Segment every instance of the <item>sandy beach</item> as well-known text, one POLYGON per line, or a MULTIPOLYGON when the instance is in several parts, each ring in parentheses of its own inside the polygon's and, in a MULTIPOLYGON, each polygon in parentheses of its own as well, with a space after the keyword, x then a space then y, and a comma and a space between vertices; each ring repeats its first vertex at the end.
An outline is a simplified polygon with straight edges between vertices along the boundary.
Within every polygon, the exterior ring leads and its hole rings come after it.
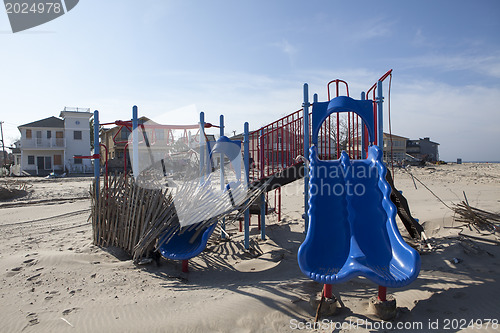
MULTIPOLYGON (((308 300, 321 290, 322 286, 303 275, 297 264, 297 250, 304 238, 303 180, 283 187, 283 210, 281 222, 274 214, 267 217, 267 240, 261 240, 255 215, 251 227, 251 251, 243 249, 243 233, 238 232, 237 224, 229 226, 230 241, 213 236, 205 252, 190 261, 190 273, 181 273, 181 262, 162 260, 146 265, 136 266, 129 257, 117 248, 100 248, 92 244, 89 191, 92 178, 84 177, 57 179, 29 178, 2 178, 0 183, 19 181, 29 183, 28 196, 0 202, 0 318, 3 332, 337 332, 470 332, 500 332, 500 271, 498 234, 482 234, 459 225, 450 207, 464 200, 464 190, 471 206, 498 213, 500 209, 500 164, 479 164, 466 163, 409 168, 417 180, 404 170, 396 169, 394 176, 396 186, 407 198, 413 215, 423 224, 433 250, 411 242, 421 251, 422 269, 416 281, 406 287, 387 291, 397 299, 398 316, 389 323, 381 321, 368 311, 368 299, 377 294, 377 286, 367 279, 359 277, 332 287, 345 306, 333 316, 319 319, 321 324, 312 329, 315 312, 308 300)), ((408 234, 398 219, 401 234, 408 240, 408 234)))

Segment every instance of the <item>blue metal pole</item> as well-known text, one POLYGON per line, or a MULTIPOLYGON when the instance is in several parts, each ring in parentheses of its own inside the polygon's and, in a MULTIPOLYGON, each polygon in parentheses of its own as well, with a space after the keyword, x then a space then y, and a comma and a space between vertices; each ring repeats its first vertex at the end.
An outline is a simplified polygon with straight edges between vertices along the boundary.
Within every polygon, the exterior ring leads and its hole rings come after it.
MULTIPOLYGON (((362 118, 361 120, 361 124, 362 124, 361 128, 362 128, 361 134, 362 138, 362 150, 361 155, 362 159, 366 159, 366 149, 367 145, 366 138, 364 134, 365 130, 365 124, 362 118)), ((361 100, 365 100, 366 96, 365 92, 361 92, 361 100)))
POLYGON ((383 152, 383 98, 382 85, 382 81, 378 81, 377 84, 377 107, 378 115, 377 113, 378 129, 378 141, 379 147, 383 152))
MULTIPOLYGON (((93 123, 94 129, 94 154, 99 154, 100 152, 99 139, 99 114, 98 110, 95 110, 94 113, 93 123)), ((99 183, 100 171, 100 160, 98 159, 94 159, 94 177, 97 185, 98 181, 99 183)), ((96 186, 97 195, 100 187, 96 186)))
MULTIPOLYGON (((94 159, 94 169, 95 191, 95 206, 96 210, 98 206, 100 187, 100 159, 94 159)), ((98 110, 94 110, 94 115, 93 121, 94 127, 94 154, 100 154, 99 135, 99 114, 98 110)), ((96 218, 98 218, 98 214, 95 214, 96 218)))
POLYGON ((205 168, 205 150, 204 152, 205 147, 203 145, 203 141, 206 144, 204 134, 204 127, 205 123, 204 112, 200 112, 200 131, 199 135, 200 135, 199 139, 200 147, 200 184, 204 184, 205 168))
MULTIPOLYGON (((224 191, 225 186, 224 171, 224 155, 222 152, 220 155, 220 185, 221 191, 224 191)), ((224 136, 224 116, 220 114, 220 128, 219 126, 220 132, 220 137, 224 136)), ((222 219, 221 228, 221 239, 225 239, 226 235, 225 233, 226 229, 225 222, 225 218, 222 219)))
MULTIPOLYGON (((306 161, 310 160, 309 159, 309 107, 310 105, 308 95, 308 85, 306 82, 303 87, 303 121, 304 143, 304 147, 303 154, 306 161)), ((304 166, 304 206, 305 212, 304 216, 305 224, 305 232, 306 234, 308 229, 309 223, 309 218, 308 214, 309 204, 308 205, 309 195, 308 191, 309 187, 309 177, 307 165, 305 161, 304 166)))
MULTIPOLYGON (((263 192, 260 196, 260 202, 261 204, 260 209, 261 231, 261 239, 264 240, 266 239, 265 230, 266 208, 265 193, 263 192)), ((261 155, 259 158, 262 167, 263 163, 264 143, 264 131, 265 130, 261 129, 260 134, 260 141, 261 155)), ((263 178, 264 174, 264 169, 261 167, 261 174, 261 178, 263 178)))
POLYGON ((139 165, 138 144, 139 139, 138 120, 138 108, 134 104, 133 109, 132 121, 133 139, 132 151, 133 153, 133 161, 132 168, 133 174, 135 179, 137 179, 139 172, 139 165))
MULTIPOLYGON (((245 121, 244 126, 244 155, 245 177, 245 188, 249 188, 249 123, 245 121)), ((244 245, 245 249, 249 249, 249 228, 250 216, 249 207, 244 213, 244 245)))

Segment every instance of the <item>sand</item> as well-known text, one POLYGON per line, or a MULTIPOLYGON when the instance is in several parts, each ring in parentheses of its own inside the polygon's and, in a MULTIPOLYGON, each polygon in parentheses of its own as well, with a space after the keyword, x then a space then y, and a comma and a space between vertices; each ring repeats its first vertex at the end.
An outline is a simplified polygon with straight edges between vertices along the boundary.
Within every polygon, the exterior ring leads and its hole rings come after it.
MULTIPOLYGON (((302 180, 283 188, 283 210, 281 222, 274 214, 267 217, 267 240, 260 240, 256 216, 251 221, 251 251, 244 251, 241 233, 237 232, 237 225, 229 226, 231 240, 225 241, 215 238, 202 254, 190 261, 190 273, 182 273, 180 262, 162 260, 157 264, 137 266, 118 248, 98 248, 92 244, 88 193, 91 177, 46 180, 38 178, 21 179, 32 185, 28 196, 0 203, 0 320, 3 332, 311 332, 315 313, 308 300, 323 287, 306 278, 298 267, 296 255, 304 236, 302 180)), ((422 268, 418 279, 407 287, 387 290, 397 299, 398 316, 389 323, 380 321, 368 311, 369 298, 377 294, 377 286, 365 278, 357 278, 333 287, 345 305, 336 315, 322 318, 315 332, 374 332, 378 331, 407 332, 471 331, 488 332, 500 331, 500 290, 498 280, 500 276, 500 248, 493 243, 459 236, 451 211, 423 186, 401 170, 395 170, 395 183, 407 198, 413 214, 424 226, 434 250, 422 249, 422 268), (471 320, 477 325, 473 330, 471 320)), ((500 164, 454 164, 412 169, 411 172, 449 206, 463 200, 463 190, 472 206, 496 212, 500 210, 500 164)), ((484 236, 464 228, 463 234, 477 236, 489 240, 498 240, 495 235, 484 236)), ((3 178, 0 184, 13 180, 3 178)))

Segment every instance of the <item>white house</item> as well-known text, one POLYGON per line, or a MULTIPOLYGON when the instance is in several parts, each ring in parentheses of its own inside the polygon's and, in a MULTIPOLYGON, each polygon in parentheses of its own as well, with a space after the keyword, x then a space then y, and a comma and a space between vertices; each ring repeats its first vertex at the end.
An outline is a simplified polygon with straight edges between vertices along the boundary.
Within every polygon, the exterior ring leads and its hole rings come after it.
POLYGON ((46 175, 52 172, 61 173, 65 172, 72 173, 88 173, 92 172, 92 160, 74 158, 77 156, 86 156, 91 155, 90 136, 90 129, 89 120, 92 115, 88 109, 74 108, 66 108, 60 113, 59 118, 54 116, 19 126, 18 128, 21 133, 20 147, 21 151, 20 166, 22 174, 23 171, 32 175, 46 175))

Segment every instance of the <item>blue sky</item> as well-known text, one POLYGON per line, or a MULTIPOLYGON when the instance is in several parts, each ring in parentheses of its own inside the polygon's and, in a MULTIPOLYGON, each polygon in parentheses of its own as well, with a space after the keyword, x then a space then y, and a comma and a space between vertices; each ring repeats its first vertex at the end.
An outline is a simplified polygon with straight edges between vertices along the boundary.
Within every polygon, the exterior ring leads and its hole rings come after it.
POLYGON ((308 82, 311 92, 317 92, 321 101, 326 100, 326 83, 337 78, 348 81, 352 97, 358 98, 361 91, 366 90, 389 69, 393 69, 391 99, 392 133, 412 138, 427 137, 440 143, 441 159, 452 161, 459 157, 465 160, 500 161, 500 149, 495 146, 500 140, 500 0, 463 1, 433 0, 409 1, 326 1, 256 0, 250 1, 82 0, 75 8, 62 17, 24 32, 12 34, 5 10, 0 12, 1 68, 0 120, 4 121, 4 134, 7 145, 19 136, 18 125, 59 114, 64 106, 98 108, 102 121, 130 119, 132 105, 138 105, 140 114, 161 122, 177 124, 197 123, 199 111, 204 111, 208 122, 218 123, 219 114, 226 116, 226 133, 241 132, 246 120, 253 130, 301 107, 303 83, 308 82))

